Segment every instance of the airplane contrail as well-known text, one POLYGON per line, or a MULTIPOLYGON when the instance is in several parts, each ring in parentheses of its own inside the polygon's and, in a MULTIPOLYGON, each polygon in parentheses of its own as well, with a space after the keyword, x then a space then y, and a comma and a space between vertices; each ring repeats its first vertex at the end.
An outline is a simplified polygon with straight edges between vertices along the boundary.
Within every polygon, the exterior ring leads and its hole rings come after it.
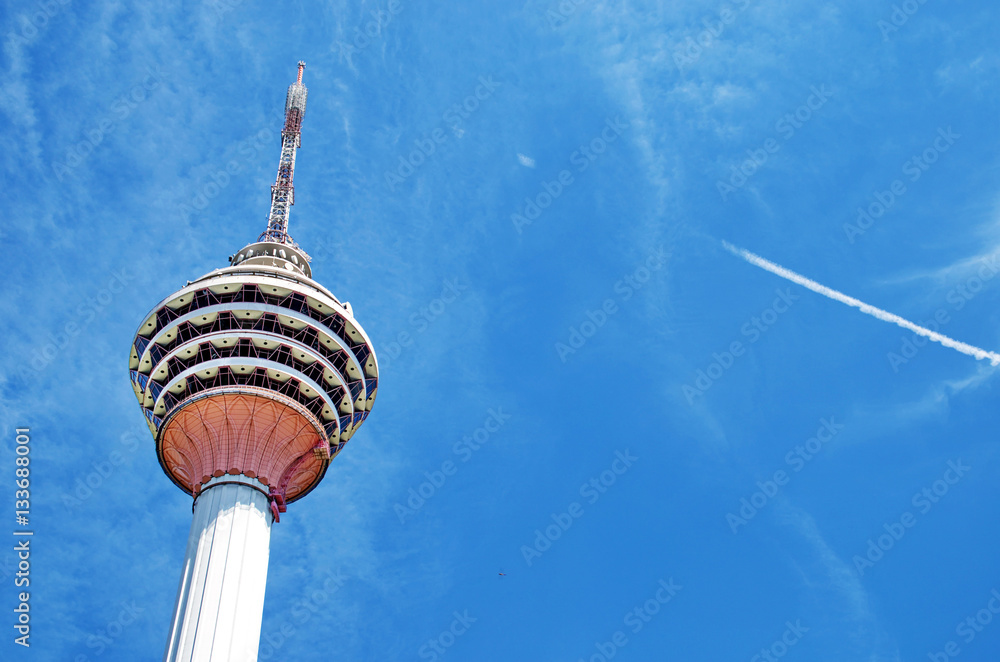
POLYGON ((896 315, 829 288, 748 251, 722 240, 723 247, 728 251, 752 264, 827 297, 858 309, 863 312, 883 321, 890 322, 943 345, 978 359, 988 359, 994 367, 1000 363, 1000 354, 984 350, 956 340, 934 331, 924 328, 896 315))

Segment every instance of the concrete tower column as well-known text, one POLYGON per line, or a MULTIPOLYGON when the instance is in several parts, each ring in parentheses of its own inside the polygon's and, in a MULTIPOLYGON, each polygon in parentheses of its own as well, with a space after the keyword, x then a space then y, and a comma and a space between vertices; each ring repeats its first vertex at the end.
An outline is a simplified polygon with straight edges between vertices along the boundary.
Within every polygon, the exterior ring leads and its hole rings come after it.
POLYGON ((164 658, 164 662, 255 662, 257 658, 262 619, 269 552, 270 529, 273 518, 266 493, 268 488, 257 480, 241 475, 224 475, 212 479, 204 485, 196 500, 185 560, 164 658))

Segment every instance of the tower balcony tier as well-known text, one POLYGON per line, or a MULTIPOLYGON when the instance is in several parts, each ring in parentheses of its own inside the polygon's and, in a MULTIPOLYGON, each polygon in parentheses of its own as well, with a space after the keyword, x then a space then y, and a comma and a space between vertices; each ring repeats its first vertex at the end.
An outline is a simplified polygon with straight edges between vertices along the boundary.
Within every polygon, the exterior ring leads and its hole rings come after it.
POLYGON ((161 466, 179 487, 194 496, 213 477, 242 474, 268 485, 287 502, 301 498, 321 480, 331 459, 338 454, 370 412, 378 390, 378 366, 371 342, 353 316, 351 308, 297 269, 287 267, 277 255, 270 264, 244 258, 235 266, 218 270, 186 286, 157 305, 139 327, 130 353, 130 372, 134 391, 154 437, 161 466))

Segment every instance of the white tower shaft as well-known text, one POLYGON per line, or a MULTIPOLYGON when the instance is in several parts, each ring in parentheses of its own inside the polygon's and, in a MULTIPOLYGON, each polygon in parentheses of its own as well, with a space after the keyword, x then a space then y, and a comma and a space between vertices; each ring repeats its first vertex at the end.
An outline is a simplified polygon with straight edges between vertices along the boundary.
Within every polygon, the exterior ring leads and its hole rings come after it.
POLYGON ((185 560, 163 662, 255 662, 257 658, 263 610, 269 552, 270 529, 273 517, 266 494, 267 488, 257 480, 243 476, 222 475, 208 482, 196 500, 185 560))

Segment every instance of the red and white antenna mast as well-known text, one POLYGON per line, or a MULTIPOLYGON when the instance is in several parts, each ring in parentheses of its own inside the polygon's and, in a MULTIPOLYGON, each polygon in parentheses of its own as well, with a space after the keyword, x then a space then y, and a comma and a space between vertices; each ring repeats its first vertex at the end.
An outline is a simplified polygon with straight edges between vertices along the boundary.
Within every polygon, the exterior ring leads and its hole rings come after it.
POLYGON ((288 233, 289 210, 294 203, 294 192, 293 181, 296 152, 301 142, 301 124, 305 112, 308 89, 302 84, 305 61, 299 61, 297 79, 287 90, 284 125, 282 131, 282 146, 279 166, 275 183, 271 188, 272 196, 267 228, 257 240, 261 242, 273 242, 297 246, 288 233))

